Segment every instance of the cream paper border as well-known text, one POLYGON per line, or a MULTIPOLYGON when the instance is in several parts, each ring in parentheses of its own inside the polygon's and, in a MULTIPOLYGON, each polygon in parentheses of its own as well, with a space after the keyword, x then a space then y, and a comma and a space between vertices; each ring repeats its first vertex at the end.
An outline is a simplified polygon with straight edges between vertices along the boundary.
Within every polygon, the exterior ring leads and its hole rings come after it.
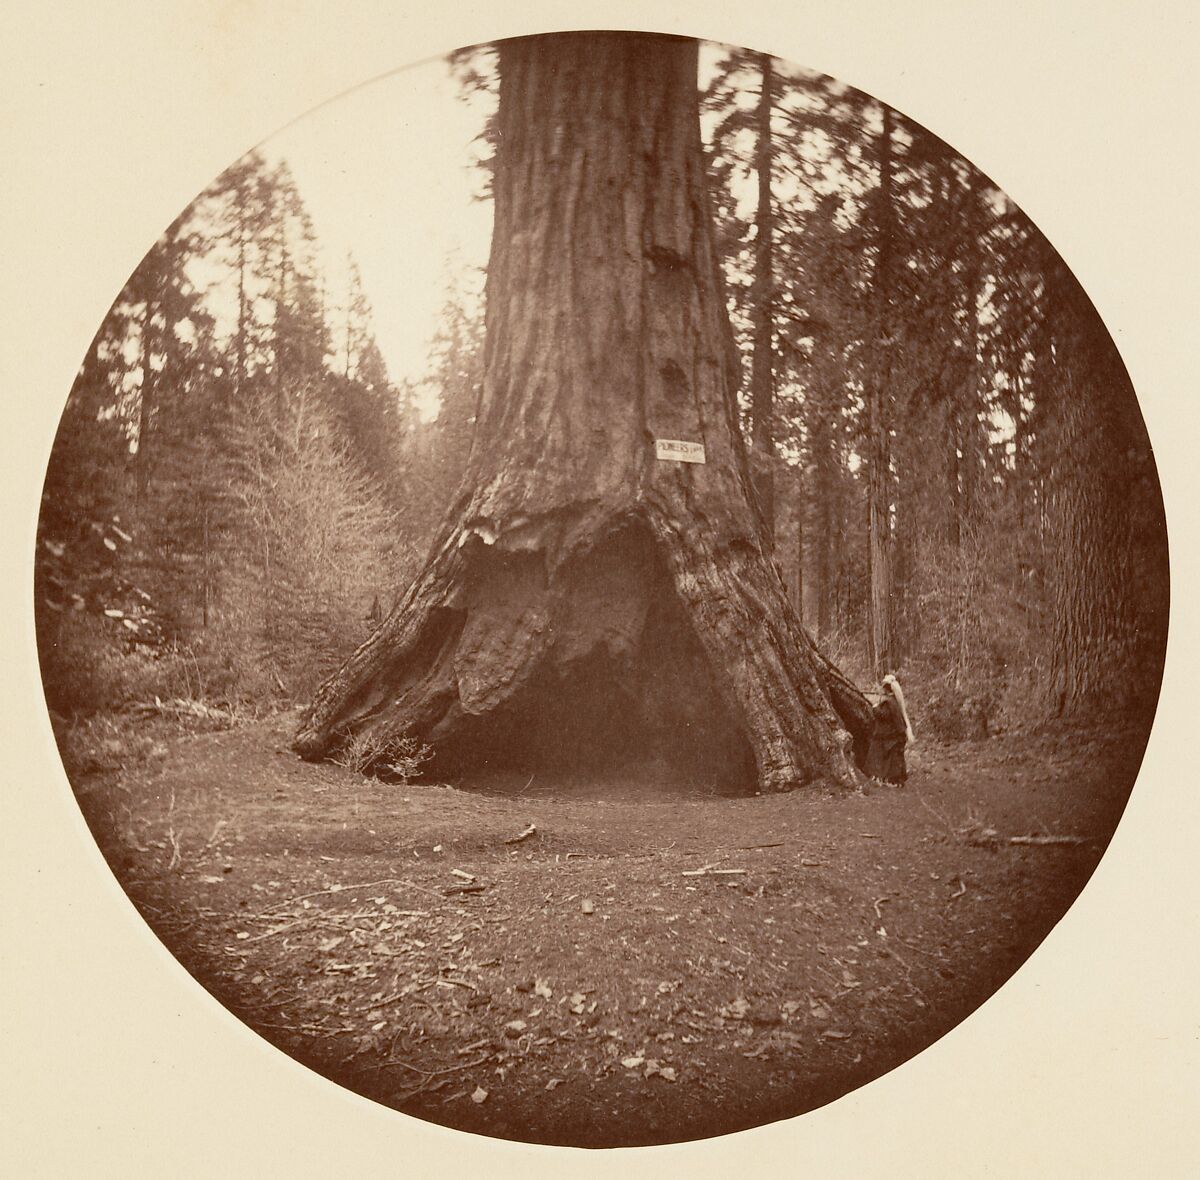
POLYGON ((5 559, 3 565, 3 912, 4 1124, 0 1161, 18 1177, 281 1177, 430 1175, 529 1176, 818 1174, 824 1177, 1183 1176, 1196 1161, 1197 1019, 1197 787, 1184 767, 1196 726, 1185 677, 1195 652, 1194 411, 1195 220, 1194 16, 1184 2, 1138 3, 1068 0, 1045 5, 903 0, 833 3, 529 2, 503 9, 453 0, 434 5, 304 0, 199 0, 159 3, 8 0, 5 10, 0 200, 5 559), (32 550, 39 488, 54 428, 77 364, 116 291, 164 225, 204 184, 245 149, 322 100, 384 72, 471 41, 569 27, 656 28, 750 45, 824 71, 888 101, 948 140, 1017 199, 1073 266, 1123 348, 1155 445, 1169 512, 1175 594, 1167 677, 1149 753, 1113 846, 1077 904, 1009 985, 931 1050, 843 1100, 798 1119, 719 1140, 668 1148, 589 1153, 498 1143, 415 1122, 339 1089, 280 1055, 232 1018, 185 974, 135 915, 91 842, 57 761, 42 703, 30 623, 32 550))

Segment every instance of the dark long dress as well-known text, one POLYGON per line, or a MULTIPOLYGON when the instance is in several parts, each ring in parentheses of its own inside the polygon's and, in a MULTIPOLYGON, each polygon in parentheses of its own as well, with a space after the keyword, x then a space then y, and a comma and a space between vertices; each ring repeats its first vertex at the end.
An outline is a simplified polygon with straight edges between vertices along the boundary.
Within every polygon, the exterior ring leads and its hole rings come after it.
POLYGON ((873 726, 864 769, 870 777, 898 784, 906 783, 907 774, 904 754, 907 738, 903 714, 897 701, 891 693, 887 691, 881 701, 873 707, 873 726))

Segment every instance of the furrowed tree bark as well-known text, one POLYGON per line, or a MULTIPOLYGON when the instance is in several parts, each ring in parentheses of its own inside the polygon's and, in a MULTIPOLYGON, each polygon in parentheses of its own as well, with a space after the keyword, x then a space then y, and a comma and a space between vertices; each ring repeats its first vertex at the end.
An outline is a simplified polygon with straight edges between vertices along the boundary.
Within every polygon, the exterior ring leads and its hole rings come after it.
POLYGON ((756 486, 765 516, 769 541, 773 547, 776 530, 776 497, 774 423, 774 336, 773 313, 774 295, 772 177, 773 162, 771 118, 772 107, 773 65, 769 55, 758 56, 761 84, 756 114, 756 136, 755 164, 758 201, 756 215, 755 261, 752 292, 753 344, 751 367, 751 438, 756 486))
MULTIPOLYGON (((1047 566, 1051 611, 1051 653, 1047 682, 1047 713, 1053 717, 1116 714, 1139 707, 1143 699, 1153 700, 1159 686, 1165 629, 1138 617, 1139 598, 1147 591, 1133 578, 1132 557, 1136 544, 1139 467, 1152 461, 1136 400, 1117 347, 1066 264, 1044 244, 1044 347, 1049 355, 1043 376, 1054 384, 1046 393, 1046 416, 1047 566)), ((1163 562, 1159 574, 1164 584, 1168 574, 1163 562)))
POLYGON ((584 32, 501 43, 494 239, 488 272, 484 379, 466 475, 423 571, 383 625, 320 690, 303 719, 294 744, 306 758, 325 756, 359 733, 381 741, 407 734, 429 743, 447 764, 525 767, 568 757, 590 765, 642 747, 678 765, 706 770, 743 789, 780 790, 811 782, 856 783, 850 729, 863 738, 870 710, 857 690, 815 652, 765 551, 764 527, 736 417, 737 368, 714 248, 697 111, 695 42, 660 36, 584 32), (705 463, 656 459, 659 438, 703 444, 705 463))

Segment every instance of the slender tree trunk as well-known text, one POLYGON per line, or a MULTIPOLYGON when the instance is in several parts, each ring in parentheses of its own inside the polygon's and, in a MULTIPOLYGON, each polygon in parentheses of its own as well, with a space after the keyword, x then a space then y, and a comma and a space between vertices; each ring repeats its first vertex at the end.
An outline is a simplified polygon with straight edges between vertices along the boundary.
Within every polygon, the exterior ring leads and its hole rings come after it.
POLYGON ((775 533, 775 488, 773 310, 774 276, 773 271, 774 219, 772 201, 773 146, 771 125, 773 69, 771 56, 758 55, 761 79, 760 95, 756 115, 756 164, 758 200, 756 216, 755 267, 751 297, 753 328, 751 388, 751 435, 755 480, 762 504, 769 536, 773 544, 775 533))
POLYGON ((203 507, 202 526, 202 628, 207 629, 210 624, 210 617, 212 590, 211 557, 210 526, 210 512, 208 504, 203 507))
POLYGON ((249 313, 249 304, 246 283, 247 266, 245 212, 241 205, 241 198, 239 194, 237 256, 238 278, 238 311, 235 338, 235 396, 240 402, 244 386, 247 362, 247 341, 249 313))
POLYGON ((958 504, 956 532, 960 542, 964 532, 973 534, 977 511, 978 490, 983 459, 980 413, 981 408, 979 304, 983 286, 982 230, 981 203, 983 195, 978 176, 972 171, 966 198, 967 202, 966 224, 968 245, 968 261, 964 284, 964 314, 963 345, 965 352, 965 375, 956 400, 957 410, 955 421, 958 463, 958 504))
POLYGON ((445 763, 528 766, 556 756, 610 763, 622 751, 642 750, 691 768, 701 765, 742 789, 779 790, 814 781, 854 783, 848 725, 861 742, 870 721, 865 699, 812 646, 770 561, 736 413, 737 376, 714 245, 698 119, 695 42, 661 36, 586 32, 501 43, 494 235, 488 273, 484 384, 466 476, 422 572, 384 624, 320 690, 301 723, 295 746, 307 757, 321 756, 359 732, 380 740, 408 733, 431 743, 445 763), (704 463, 657 458, 657 439, 703 445, 704 463))
POLYGON ((912 577, 914 558, 915 532, 913 526, 916 492, 907 481, 896 480, 894 490, 896 507, 892 527, 891 610, 890 615, 891 667, 898 668, 911 648, 913 637, 910 633, 912 615, 908 608, 908 590, 912 577))
POLYGON ((962 536, 961 522, 962 516, 961 494, 962 476, 962 465, 960 449, 959 402, 961 391, 954 389, 949 392, 941 424, 945 465, 945 501, 942 506, 943 538, 947 545, 954 549, 960 548, 962 536))
POLYGON ((828 396, 823 387, 810 389, 805 404, 805 421, 810 451, 811 523, 806 548, 809 556, 807 589, 811 608, 810 615, 818 642, 824 643, 830 637, 836 606, 836 585, 833 556, 837 530, 835 526, 836 468, 837 461, 829 418, 828 396))
POLYGON ((845 496, 839 494, 836 501, 834 543, 832 547, 834 558, 834 600, 833 604, 834 628, 837 634, 847 633, 853 620, 853 604, 851 600, 849 538, 851 534, 850 508, 845 496))
POLYGON ((813 564, 814 576, 813 594, 816 605, 816 633, 819 642, 824 643, 830 638, 834 613, 832 600, 836 591, 832 575, 831 549, 834 534, 830 501, 819 492, 816 535, 815 539, 816 557, 813 564))
POLYGON ((284 324, 287 308, 290 261, 287 243, 287 227, 284 213, 281 209, 278 223, 279 245, 279 260, 276 278, 274 325, 274 430, 282 435, 285 427, 287 390, 286 386, 287 376, 285 372, 288 352, 287 330, 284 324))
POLYGON ((153 343, 156 306, 153 295, 154 277, 149 274, 146 278, 147 288, 141 328, 141 378, 139 404, 137 449, 135 457, 135 506, 138 513, 144 509, 150 479, 153 447, 152 436, 157 405, 157 385, 153 362, 154 352, 153 343))
POLYGON ((793 602, 798 618, 803 625, 805 617, 804 605, 805 585, 805 532, 806 501, 804 494, 804 478, 802 469, 795 473, 793 492, 793 498, 795 518, 795 531, 793 602))
POLYGON ((882 675, 892 664, 892 580, 890 502, 890 383, 893 342, 892 273, 894 246, 894 223, 891 144, 893 120, 891 109, 884 105, 879 150, 879 177, 875 290, 876 312, 876 345, 873 351, 874 371, 868 378, 868 419, 867 460, 870 593, 869 604, 869 661, 876 676, 882 675))

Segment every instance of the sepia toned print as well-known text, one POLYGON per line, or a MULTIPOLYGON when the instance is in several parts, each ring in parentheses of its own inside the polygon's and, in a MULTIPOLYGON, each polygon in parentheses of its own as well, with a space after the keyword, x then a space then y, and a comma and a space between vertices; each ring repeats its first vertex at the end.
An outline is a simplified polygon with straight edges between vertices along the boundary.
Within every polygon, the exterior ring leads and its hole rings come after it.
POLYGON ((1119 355, 1068 268, 1001 191, 921 126, 838 82, 753 53, 652 35, 595 33, 527 39, 455 55, 450 68, 482 137, 461 163, 495 213, 484 273, 452 256, 423 356, 385 348, 366 259, 335 258, 305 200, 299 149, 265 147, 231 167, 178 218, 131 278, 97 336, 70 397, 47 478, 38 550, 38 625, 45 683, 64 760, 93 831, 133 901, 180 960, 247 1024, 330 1078, 402 1111, 491 1135, 587 1146, 666 1142, 721 1133, 809 1110, 901 1063, 967 1015, 1021 963, 1072 901, 1110 839, 1142 755, 1160 678, 1167 600, 1165 536, 1153 458, 1119 355))

